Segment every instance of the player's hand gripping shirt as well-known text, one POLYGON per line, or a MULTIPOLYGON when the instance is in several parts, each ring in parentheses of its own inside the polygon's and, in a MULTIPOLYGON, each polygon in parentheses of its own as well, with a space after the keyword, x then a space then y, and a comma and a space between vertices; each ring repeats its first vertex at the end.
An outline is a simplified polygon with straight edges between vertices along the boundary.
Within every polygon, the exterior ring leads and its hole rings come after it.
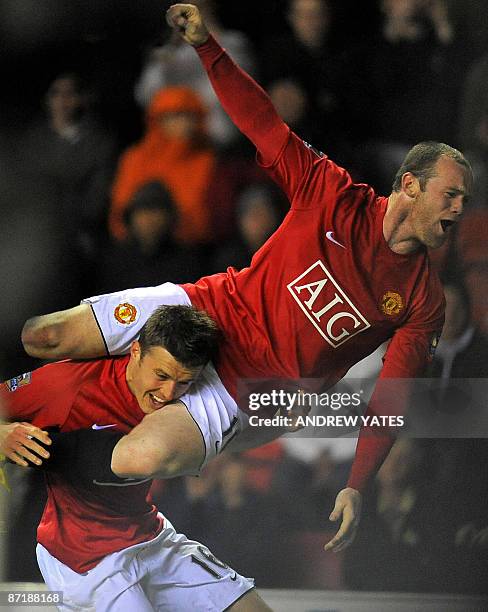
MULTIPOLYGON (((46 472, 48 499, 38 530, 38 541, 55 557, 76 572, 84 572, 95 566, 106 555, 137 543, 150 540, 158 534, 163 526, 156 508, 147 497, 152 480, 128 482, 126 486, 114 485, 83 484, 75 478, 68 480, 60 474, 46 472)), ((6 415, 10 420, 30 422, 41 428, 59 426, 62 432, 86 428, 110 428, 126 434, 145 417, 126 383, 125 374, 128 357, 79 362, 67 361, 51 364, 0 385, 0 394, 6 415)))

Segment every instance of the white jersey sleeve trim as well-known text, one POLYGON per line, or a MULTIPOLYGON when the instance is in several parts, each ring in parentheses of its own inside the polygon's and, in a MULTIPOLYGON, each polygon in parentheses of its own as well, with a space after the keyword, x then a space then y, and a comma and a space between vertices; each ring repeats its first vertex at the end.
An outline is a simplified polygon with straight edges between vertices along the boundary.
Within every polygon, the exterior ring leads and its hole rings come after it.
POLYGON ((132 342, 137 339, 144 324, 157 307, 163 305, 191 305, 189 297, 181 287, 172 283, 165 283, 160 286, 135 288, 112 293, 95 296, 83 299, 81 303, 90 304, 92 308, 110 356, 128 353, 132 342))

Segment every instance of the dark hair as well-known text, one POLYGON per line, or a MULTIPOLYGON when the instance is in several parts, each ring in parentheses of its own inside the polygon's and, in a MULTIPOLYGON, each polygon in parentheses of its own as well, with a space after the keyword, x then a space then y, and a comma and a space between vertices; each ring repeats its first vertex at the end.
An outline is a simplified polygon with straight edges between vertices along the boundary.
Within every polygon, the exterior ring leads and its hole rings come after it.
POLYGON ((173 227, 178 219, 178 212, 172 194, 164 184, 156 179, 145 183, 132 195, 124 212, 124 222, 128 225, 130 225, 133 214, 140 210, 160 210, 166 212, 170 220, 168 226, 173 227))
POLYGON ((161 306, 156 309, 143 326, 139 339, 141 351, 141 358, 152 346, 160 346, 164 348, 179 362, 186 367, 195 368, 205 364, 216 357, 220 335, 218 326, 207 313, 198 310, 191 306, 183 305, 173 305, 171 306, 161 306))
POLYGON ((425 141, 417 144, 410 149, 396 174, 393 184, 393 191, 398 192, 401 188, 401 183, 402 177, 406 172, 410 172, 418 178, 421 190, 424 192, 427 180, 435 175, 435 166, 438 160, 442 155, 450 158, 466 168, 472 177, 472 170, 470 164, 461 152, 454 148, 446 144, 432 141, 425 141))

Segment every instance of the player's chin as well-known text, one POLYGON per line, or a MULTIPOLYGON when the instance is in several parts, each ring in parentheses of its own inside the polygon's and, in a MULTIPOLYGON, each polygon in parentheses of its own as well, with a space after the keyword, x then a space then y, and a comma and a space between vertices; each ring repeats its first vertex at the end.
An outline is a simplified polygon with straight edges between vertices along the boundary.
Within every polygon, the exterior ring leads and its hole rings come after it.
POLYGON ((148 406, 147 402, 142 406, 142 410, 146 415, 154 413, 156 410, 150 406, 148 406))
POLYGON ((142 410, 148 414, 155 412, 163 408, 168 405, 172 401, 167 401, 161 402, 155 399, 150 392, 146 397, 144 402, 145 408, 142 410))
POLYGON ((159 405, 157 406, 150 396, 146 396, 143 402, 141 407, 143 412, 146 414, 151 414, 158 410, 161 406, 159 405))
POLYGON ((448 237, 448 233, 441 230, 438 234, 433 232, 423 240, 425 246, 432 249, 437 249, 444 245, 448 237))

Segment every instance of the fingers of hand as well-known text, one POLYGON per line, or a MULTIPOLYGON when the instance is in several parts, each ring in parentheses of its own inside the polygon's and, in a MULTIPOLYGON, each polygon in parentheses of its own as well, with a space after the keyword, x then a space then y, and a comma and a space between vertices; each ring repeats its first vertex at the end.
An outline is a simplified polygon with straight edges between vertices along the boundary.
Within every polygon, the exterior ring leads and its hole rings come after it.
POLYGON ((19 444, 19 445, 16 449, 12 451, 10 458, 15 462, 25 467, 29 464, 28 463, 35 465, 41 465, 42 461, 36 454, 32 453, 29 449, 24 446, 19 444))
POLYGON ((355 534, 356 529, 353 524, 346 523, 344 520, 339 530, 332 540, 325 545, 324 550, 328 551, 329 549, 333 552, 339 552, 348 546, 353 541, 355 534))
MULTIPOLYGON (((23 447, 27 450, 25 451, 29 454, 29 458, 27 455, 23 455, 30 459, 31 459, 32 452, 36 454, 32 456, 37 459, 41 458, 47 459, 49 456, 49 452, 40 445, 32 438, 28 439, 23 442, 23 447)), ((36 464, 40 464, 42 461, 35 461, 36 464)))
MULTIPOLYGON (((331 550, 334 552, 339 552, 348 546, 354 539, 358 521, 358 516, 354 510, 353 506, 350 504, 346 504, 342 511, 343 519, 339 530, 334 537, 324 548, 326 551, 331 550)), ((339 510, 335 508, 331 516, 335 517, 335 520, 340 517, 335 514, 339 510)))
POLYGON ((49 436, 48 432, 45 431, 37 427, 27 423, 21 423, 21 425, 25 427, 25 431, 26 435, 29 439, 34 438, 38 439, 42 443, 47 445, 51 445, 51 440, 49 436))
POLYGON ((4 441, 4 454, 10 459, 16 463, 23 466, 28 466, 26 460, 36 465, 42 464, 42 458, 49 458, 49 452, 36 442, 37 438, 41 443, 49 445, 51 442, 47 433, 37 428, 27 424, 21 424, 20 426, 13 428, 4 441))
POLYGON ((183 30, 187 27, 189 20, 193 14, 193 9, 190 5, 184 4, 175 4, 168 9, 166 13, 166 19, 169 26, 175 28, 183 29, 183 30))
POLYGON ((342 513, 344 508, 344 504, 339 501, 336 500, 336 502, 334 508, 329 517, 330 521, 335 521, 339 519, 342 513))

